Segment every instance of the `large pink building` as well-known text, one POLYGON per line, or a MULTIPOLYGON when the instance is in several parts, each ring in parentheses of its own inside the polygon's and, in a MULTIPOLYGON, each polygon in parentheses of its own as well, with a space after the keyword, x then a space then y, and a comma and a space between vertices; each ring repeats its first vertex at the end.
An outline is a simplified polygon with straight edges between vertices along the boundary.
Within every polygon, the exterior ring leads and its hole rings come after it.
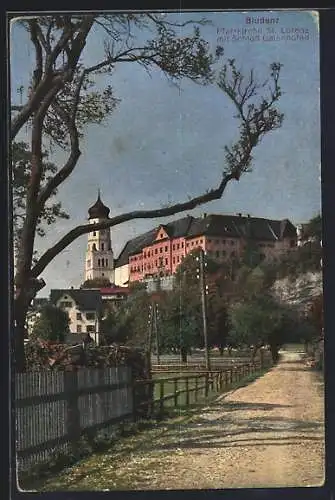
POLYGON ((177 268, 187 254, 197 248, 202 248, 210 258, 218 262, 228 262, 241 256, 247 244, 251 242, 258 249, 261 260, 276 259, 282 253, 297 246, 297 235, 295 226, 287 219, 281 220, 271 220, 240 215, 232 216, 233 215, 204 214, 204 216, 197 218, 190 216, 159 226, 127 242, 115 264, 116 270, 121 267, 128 266, 128 281, 132 282, 159 275, 163 276, 174 274, 177 268))

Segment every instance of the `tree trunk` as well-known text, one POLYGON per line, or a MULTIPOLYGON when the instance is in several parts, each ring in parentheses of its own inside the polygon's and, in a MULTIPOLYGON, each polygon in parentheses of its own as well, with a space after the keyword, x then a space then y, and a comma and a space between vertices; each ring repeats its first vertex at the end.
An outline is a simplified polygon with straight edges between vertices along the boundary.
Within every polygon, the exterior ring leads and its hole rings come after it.
POLYGON ((277 344, 270 344, 270 349, 273 363, 276 364, 279 358, 278 348, 277 344))
POLYGON ((25 355, 24 343, 26 328, 25 330, 26 317, 29 305, 26 300, 23 299, 23 297, 20 297, 15 300, 14 307, 14 315, 15 320, 14 331, 14 339, 13 343, 14 351, 14 364, 16 372, 24 372, 26 368, 25 355))
POLYGON ((254 363, 257 352, 259 348, 259 346, 254 346, 251 351, 251 363, 254 363))
POLYGON ((181 347, 180 351, 181 355, 182 362, 185 363, 187 362, 187 349, 185 347, 181 347))

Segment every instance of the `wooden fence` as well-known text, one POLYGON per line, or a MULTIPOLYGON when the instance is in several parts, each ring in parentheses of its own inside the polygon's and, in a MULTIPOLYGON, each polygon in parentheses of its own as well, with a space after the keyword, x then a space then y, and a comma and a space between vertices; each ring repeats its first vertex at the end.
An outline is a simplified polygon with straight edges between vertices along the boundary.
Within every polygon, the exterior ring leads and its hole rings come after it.
POLYGON ((187 406, 207 397, 210 392, 219 392, 229 388, 233 384, 271 364, 269 359, 264 360, 262 367, 260 362, 239 364, 230 368, 218 370, 213 370, 209 372, 202 370, 197 373, 161 378, 154 378, 150 380, 137 381, 136 388, 143 386, 152 388, 151 394, 155 397, 143 401, 136 407, 136 411, 142 405, 146 405, 151 415, 162 414, 167 407, 187 406), (183 401, 181 403, 181 397, 183 397, 183 401))
POLYGON ((76 448, 82 435, 94 436, 97 431, 103 430, 111 436, 116 431, 118 422, 162 414, 167 406, 187 406, 207 397, 210 392, 221 392, 236 382, 260 369, 260 363, 247 363, 221 370, 207 371, 170 377, 133 381, 130 366, 110 367, 103 369, 83 369, 71 372, 61 371, 48 371, 17 374, 15 382, 16 442, 17 462, 18 472, 28 470, 34 464, 46 462, 56 453, 67 453, 76 448))
POLYGON ((102 369, 84 369, 76 371, 35 372, 16 375, 15 388, 16 436, 17 466, 19 471, 29 469, 33 464, 46 461, 55 453, 70 451, 78 442, 81 436, 88 432, 96 432, 103 429, 115 433, 115 423, 134 415, 132 374, 130 367, 121 366, 102 369))

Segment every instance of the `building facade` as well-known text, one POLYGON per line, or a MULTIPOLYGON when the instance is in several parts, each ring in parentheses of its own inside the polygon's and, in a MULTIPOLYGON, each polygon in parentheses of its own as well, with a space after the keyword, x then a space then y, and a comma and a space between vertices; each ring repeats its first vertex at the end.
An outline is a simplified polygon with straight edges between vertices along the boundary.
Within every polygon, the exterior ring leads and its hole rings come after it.
POLYGON ((127 242, 116 263, 115 277, 122 268, 123 282, 128 271, 128 282, 141 281, 149 279, 155 276, 172 276, 187 254, 194 250, 199 248, 203 249, 210 258, 219 263, 229 262, 241 258, 249 244, 258 252, 260 260, 275 260, 282 254, 297 247, 297 232, 295 227, 288 219, 280 220, 272 220, 239 215, 204 214, 203 217, 196 218, 189 216, 160 226, 134 239, 127 242))
MULTIPOLYGON (((85 280, 93 280, 97 278, 107 278, 112 284, 114 281, 114 259, 112 247, 110 228, 99 230, 88 233, 86 256, 85 263, 85 280)), ((98 223, 108 219, 109 215, 110 209, 103 204, 100 198, 100 192, 96 203, 88 209, 89 217, 89 223, 92 224, 98 223)))
POLYGON ((84 289, 53 289, 50 293, 50 303, 67 312, 70 320, 69 324, 70 332, 73 334, 77 334, 88 333, 95 342, 99 345, 99 336, 101 328, 101 323, 103 311, 102 297, 101 296, 100 290, 84 289))

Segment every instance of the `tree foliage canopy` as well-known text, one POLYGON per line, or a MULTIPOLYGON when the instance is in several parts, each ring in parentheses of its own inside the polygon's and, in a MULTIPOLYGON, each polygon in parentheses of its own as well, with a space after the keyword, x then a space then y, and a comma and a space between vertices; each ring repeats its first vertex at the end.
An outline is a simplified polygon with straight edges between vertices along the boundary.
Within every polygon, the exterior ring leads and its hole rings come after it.
POLYGON ((67 313, 59 308, 50 304, 46 304, 41 310, 40 315, 35 322, 32 334, 35 338, 36 337, 47 340, 58 342, 64 342, 66 334, 69 333, 69 318, 67 313))

